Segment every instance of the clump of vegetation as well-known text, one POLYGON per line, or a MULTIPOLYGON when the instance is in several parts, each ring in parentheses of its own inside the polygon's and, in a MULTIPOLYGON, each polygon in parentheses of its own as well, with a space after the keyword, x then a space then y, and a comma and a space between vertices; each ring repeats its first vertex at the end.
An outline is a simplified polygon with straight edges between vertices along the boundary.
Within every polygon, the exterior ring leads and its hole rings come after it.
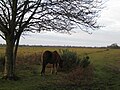
POLYGON ((82 59, 76 52, 71 51, 67 49, 62 49, 64 50, 59 50, 61 55, 61 57, 63 60, 63 66, 64 70, 68 71, 69 70, 75 68, 77 66, 81 66, 79 67, 85 68, 90 64, 89 57, 90 56, 85 55, 85 57, 84 55, 82 59))
POLYGON ((61 55, 61 57, 63 60, 63 69, 67 71, 71 69, 80 64, 81 59, 79 57, 76 52, 73 52, 67 49, 62 49, 64 50, 59 50, 61 55))
POLYGON ((39 65, 41 62, 41 52, 40 54, 38 53, 32 53, 34 54, 21 55, 18 56, 16 62, 17 65, 22 65, 20 64, 24 65, 22 64, 27 65, 39 65))
POLYGON ((65 71, 69 71, 65 78, 69 81, 76 85, 84 85, 82 84, 86 85, 89 85, 93 79, 93 67, 90 63, 89 56, 87 55, 86 54, 81 57, 75 52, 71 51, 67 49, 63 49, 65 50, 60 50, 61 56, 64 61, 63 61, 64 63, 63 68, 65 71))
POLYGON ((86 86, 88 86, 92 83, 94 75, 93 71, 94 73, 93 65, 89 65, 89 66, 85 68, 78 66, 72 70, 72 71, 67 74, 66 78, 67 80, 72 82, 72 84, 76 85, 80 85, 88 87, 86 86))

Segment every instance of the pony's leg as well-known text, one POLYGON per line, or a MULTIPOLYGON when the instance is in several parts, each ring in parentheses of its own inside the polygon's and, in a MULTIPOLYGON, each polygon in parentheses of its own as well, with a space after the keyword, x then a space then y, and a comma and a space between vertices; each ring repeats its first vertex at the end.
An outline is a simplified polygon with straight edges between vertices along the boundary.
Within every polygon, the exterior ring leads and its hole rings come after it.
POLYGON ((54 65, 53 63, 53 67, 51 71, 52 75, 54 72, 54 65))
POLYGON ((51 74, 53 74, 53 65, 51 65, 51 74))
POLYGON ((46 65, 42 65, 42 69, 41 74, 42 76, 44 74, 45 76, 45 69, 46 65))
POLYGON ((55 74, 57 75, 58 64, 56 62, 55 74))

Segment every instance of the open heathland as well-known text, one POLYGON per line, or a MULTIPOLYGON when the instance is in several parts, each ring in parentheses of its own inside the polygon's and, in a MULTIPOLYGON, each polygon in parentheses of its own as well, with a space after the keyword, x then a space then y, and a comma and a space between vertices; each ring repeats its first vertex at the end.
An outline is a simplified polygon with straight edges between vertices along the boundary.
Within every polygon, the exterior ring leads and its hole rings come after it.
MULTIPOLYGON (((120 49, 116 49, 96 48, 78 48, 56 47, 19 47, 18 52, 16 64, 16 75, 20 78, 16 81, 13 81, 0 79, 0 90, 120 90, 120 49), (60 50, 64 50, 62 49, 67 49, 73 52, 76 52, 79 57, 82 58, 86 55, 89 56, 90 64, 87 68, 84 68, 84 69, 78 66, 77 67, 72 69, 67 72, 65 71, 59 70, 57 75, 49 73, 51 72, 50 65, 47 66, 46 70, 46 74, 45 76, 41 76, 41 62, 42 64, 41 56, 44 51, 48 50, 52 51, 57 50, 60 54, 60 50)), ((0 50, 0 57, 2 57, 4 56, 5 48, 6 47, 1 47, 0 50)), ((0 65, 0 76, 2 79, 2 73, 3 69, 2 65, 0 65)), ((2 59, 0 60, 1 62, 2 60, 2 59)))

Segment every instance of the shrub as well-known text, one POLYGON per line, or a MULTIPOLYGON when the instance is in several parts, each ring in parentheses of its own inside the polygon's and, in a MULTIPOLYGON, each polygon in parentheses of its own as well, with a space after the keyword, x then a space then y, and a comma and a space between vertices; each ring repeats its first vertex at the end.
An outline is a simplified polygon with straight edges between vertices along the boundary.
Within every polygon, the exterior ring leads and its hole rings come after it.
POLYGON ((61 57, 63 60, 63 69, 65 70, 69 70, 80 64, 80 60, 81 60, 79 57, 76 52, 73 52, 67 49, 63 50, 59 50, 61 55, 61 57))
POLYGON ((81 66, 79 67, 85 68, 90 64, 89 57, 90 56, 84 55, 82 59, 76 52, 71 51, 67 49, 63 49, 65 50, 59 50, 61 55, 61 57, 63 60, 63 69, 68 71, 69 70, 76 67, 77 66, 81 66))

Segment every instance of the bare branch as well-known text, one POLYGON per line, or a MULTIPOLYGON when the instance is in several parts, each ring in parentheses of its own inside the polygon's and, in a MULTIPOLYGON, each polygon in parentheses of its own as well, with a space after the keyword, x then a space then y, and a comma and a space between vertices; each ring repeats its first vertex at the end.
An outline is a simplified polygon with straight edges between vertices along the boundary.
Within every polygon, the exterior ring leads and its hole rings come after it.
POLYGON ((0 34, 1 37, 5 40, 6 40, 4 36, 0 34))

